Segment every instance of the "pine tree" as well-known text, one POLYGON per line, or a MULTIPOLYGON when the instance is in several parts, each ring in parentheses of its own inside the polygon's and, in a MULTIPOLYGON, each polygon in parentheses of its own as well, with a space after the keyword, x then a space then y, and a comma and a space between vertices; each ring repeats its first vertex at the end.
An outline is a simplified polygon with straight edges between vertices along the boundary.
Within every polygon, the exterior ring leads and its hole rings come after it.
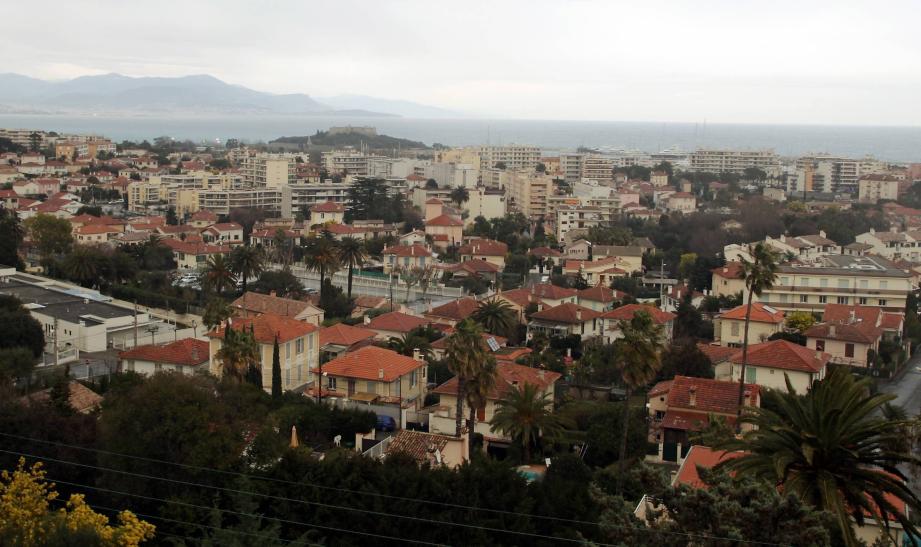
POLYGON ((274 340, 272 368, 272 397, 276 399, 280 398, 282 394, 280 356, 278 338, 277 333, 274 340))
POLYGON ((63 374, 56 378, 49 392, 49 401, 52 406, 61 413, 68 414, 73 413, 73 408, 70 404, 70 368, 68 363, 63 370, 63 374))

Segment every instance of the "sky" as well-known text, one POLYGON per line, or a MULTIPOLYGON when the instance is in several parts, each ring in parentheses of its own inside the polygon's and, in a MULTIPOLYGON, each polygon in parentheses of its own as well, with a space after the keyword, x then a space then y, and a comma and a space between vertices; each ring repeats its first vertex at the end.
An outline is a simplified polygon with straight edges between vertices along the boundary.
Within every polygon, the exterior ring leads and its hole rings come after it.
POLYGON ((921 2, 911 1, 668 1, 504 0, 455 2, 400 0, 350 1, 286 0, 234 1, 83 2, 44 0, 40 6, 19 1, 4 7, 4 32, 0 33, 0 72, 15 72, 47 80, 114 72, 134 76, 175 76, 208 73, 227 82, 274 93, 303 92, 315 97, 352 94, 407 100, 490 118, 736 123, 772 123, 866 125, 921 125, 921 45, 915 25, 921 15, 921 2))

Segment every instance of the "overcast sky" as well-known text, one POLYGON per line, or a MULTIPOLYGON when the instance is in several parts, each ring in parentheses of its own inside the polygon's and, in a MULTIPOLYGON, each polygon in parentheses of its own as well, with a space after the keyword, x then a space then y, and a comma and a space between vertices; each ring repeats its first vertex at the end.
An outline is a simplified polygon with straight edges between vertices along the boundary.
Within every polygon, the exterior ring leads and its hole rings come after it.
POLYGON ((707 0, 703 2, 527 1, 447 2, 431 1, 230 1, 84 2, 45 0, 39 4, 17 1, 4 8, 4 30, 0 35, 0 71, 57 79, 112 72, 136 76, 171 76, 206 73, 233 83, 272 93, 301 92, 317 97, 348 93, 409 100, 489 117, 512 118, 713 122, 921 125, 921 42, 917 28, 921 2, 864 2, 707 0))

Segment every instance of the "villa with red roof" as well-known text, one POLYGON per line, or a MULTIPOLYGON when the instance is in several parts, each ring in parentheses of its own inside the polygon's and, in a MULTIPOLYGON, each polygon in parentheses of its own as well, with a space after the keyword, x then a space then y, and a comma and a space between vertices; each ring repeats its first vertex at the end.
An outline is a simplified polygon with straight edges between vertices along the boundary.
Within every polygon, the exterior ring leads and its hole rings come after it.
POLYGON ((310 224, 314 225, 330 223, 340 224, 344 222, 345 206, 332 201, 326 202, 317 204, 310 207, 310 224))
POLYGON ((527 339, 531 340, 535 334, 545 334, 551 337, 558 336, 579 335, 584 340, 602 334, 602 313, 589 308, 572 303, 564 303, 557 306, 549 307, 539 305, 539 310, 531 315, 527 330, 527 339))
POLYGON ((274 345, 276 339, 278 340, 283 390, 303 390, 312 379, 310 372, 319 364, 319 352, 318 327, 309 323, 271 313, 266 313, 243 318, 232 318, 210 331, 207 335, 210 339, 209 352, 209 371, 216 376, 222 376, 222 364, 217 354, 223 346, 226 329, 230 328, 236 331, 252 332, 258 344, 263 387, 267 392, 271 392, 272 382, 272 368, 274 345))
POLYGON ((743 300, 748 297, 744 281, 741 276, 742 274, 741 262, 731 261, 722 266, 711 270, 712 278, 711 284, 713 296, 736 296, 741 292, 743 295, 743 300))
POLYGON ((441 323, 454 326, 472 315, 479 307, 479 303, 474 297, 463 297, 433 308, 422 314, 425 318, 434 323, 441 323))
MULTIPOLYGON (((749 344, 767 341, 769 337, 783 330, 785 315, 782 311, 760 302, 753 302, 751 311, 749 327, 749 344)), ((722 345, 733 347, 741 347, 744 340, 744 327, 747 310, 747 305, 740 305, 717 316, 714 322, 714 339, 722 345)))
POLYGON ((883 336, 883 330, 871 321, 863 321, 854 317, 843 321, 828 321, 814 325, 805 332, 807 339, 807 346, 818 352, 826 352, 831 355, 831 362, 859 367, 868 367, 869 351, 878 352, 880 342, 883 336))
MULTIPOLYGON (((427 389, 427 365, 420 355, 415 358, 402 355, 391 350, 369 345, 351 352, 347 352, 313 370, 322 375, 322 397, 333 397, 367 404, 394 405, 396 411, 403 409, 418 409, 422 407, 427 389)), ((406 425, 402 421, 403 413, 397 411, 397 421, 402 428, 406 425)))
POLYGON ((603 312, 611 310, 616 302, 622 301, 625 295, 623 292, 611 289, 600 284, 596 286, 577 291, 577 300, 579 305, 590 308, 595 311, 603 312))
POLYGON ((423 245, 415 244, 411 245, 397 245, 385 248, 382 253, 384 274, 388 274, 396 268, 401 269, 410 269, 414 268, 423 269, 436 263, 432 252, 423 245))
POLYGON ((187 337, 186 339, 162 345, 144 345, 119 353, 119 370, 148 375, 156 373, 174 371, 190 375, 200 371, 207 372, 209 360, 209 342, 187 337))
POLYGON ((178 269, 201 269, 205 267, 211 257, 219 255, 228 255, 232 250, 229 245, 215 245, 203 243, 199 241, 183 241, 178 239, 166 238, 160 240, 162 244, 172 250, 178 269))
MULTIPOLYGON (((497 361, 497 376, 495 385, 487 396, 486 404, 476 410, 476 423, 474 431, 484 436, 484 443, 494 443, 507 446, 512 441, 508 437, 493 429, 489 422, 495 414, 498 402, 514 389, 526 385, 536 386, 540 394, 547 394, 549 401, 548 408, 552 410, 555 384, 562 376, 558 373, 502 361, 497 361)), ((455 434, 455 412, 457 400, 458 386, 457 378, 455 377, 435 388, 432 392, 439 395, 439 406, 430 416, 429 426, 432 433, 455 434)))
POLYGON ((378 340, 386 341, 393 337, 399 338, 416 328, 430 324, 427 319, 397 311, 385 313, 371 319, 365 316, 365 322, 362 328, 374 331, 378 340))
POLYGON ((218 215, 211 211, 202 209, 190 216, 189 223, 190 225, 196 228, 203 229, 218 222, 218 215))
POLYGON ((578 291, 574 289, 562 287, 546 283, 542 283, 531 286, 530 291, 533 297, 550 307, 557 306, 564 303, 577 303, 578 297, 578 291))
POLYGON ((375 331, 348 325, 343 323, 338 323, 329 327, 324 328, 319 331, 320 355, 321 362, 327 361, 348 352, 356 350, 372 343, 376 335, 375 331))
POLYGON ((656 324, 662 327, 662 345, 669 345, 673 338, 675 314, 661 310, 654 306, 642 304, 629 304, 606 312, 601 316, 603 320, 603 335, 607 343, 622 337, 620 326, 621 321, 631 321, 638 311, 648 313, 656 324))
POLYGON ((474 239, 459 248, 459 253, 461 261, 474 260, 481 260, 489 262, 501 269, 505 268, 505 258, 508 251, 508 246, 506 243, 488 239, 474 239))
POLYGON ((232 222, 222 223, 214 224, 201 231, 201 235, 204 241, 210 243, 233 244, 242 244, 244 240, 243 237, 244 233, 243 228, 239 223, 232 222))
MULTIPOLYGON (((746 367, 746 382, 768 388, 786 390, 786 377, 790 378, 791 385, 801 394, 811 387, 813 382, 824 378, 831 355, 784 340, 779 339, 749 346, 746 367)), ((724 358, 723 362, 715 362, 715 378, 722 380, 738 382, 741 374, 742 350, 737 348, 734 353, 724 358)))
POLYGON ((233 302, 231 306, 237 316, 244 317, 266 313, 271 313, 310 323, 318 326, 324 321, 325 311, 306 301, 280 297, 276 296, 274 292, 268 295, 251 291, 247 291, 233 302))
POLYGON ((441 248, 446 248, 453 245, 457 245, 461 243, 463 238, 463 230, 464 222, 458 217, 446 214, 443 214, 425 221, 425 232, 428 236, 432 236, 435 245, 441 248))

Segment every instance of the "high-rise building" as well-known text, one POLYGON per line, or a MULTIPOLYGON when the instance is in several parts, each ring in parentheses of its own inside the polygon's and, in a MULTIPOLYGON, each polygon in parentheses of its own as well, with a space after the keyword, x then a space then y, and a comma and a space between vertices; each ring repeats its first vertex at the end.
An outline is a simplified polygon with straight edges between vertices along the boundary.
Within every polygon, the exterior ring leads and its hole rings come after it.
POLYGON ((690 170, 702 172, 743 174, 745 169, 753 167, 759 168, 766 172, 768 176, 776 176, 780 174, 781 165, 779 156, 772 150, 737 150, 715 149, 700 149, 690 154, 690 170))
POLYGON ((553 180, 551 176, 530 171, 519 171, 510 174, 506 187, 509 208, 519 211, 527 217, 534 220, 543 218, 547 215, 548 199, 553 193, 553 180))
POLYGON ((241 160, 241 168, 243 173, 244 181, 254 186, 277 188, 294 183, 296 178, 296 156, 291 154, 268 154, 262 153, 254 155, 246 155, 241 160))
POLYGON ((486 146, 480 147, 479 153, 480 165, 480 169, 493 168, 497 167, 497 164, 504 164, 505 169, 514 170, 524 169, 532 171, 539 162, 540 164, 541 150, 536 146, 511 144, 502 146, 486 146))

